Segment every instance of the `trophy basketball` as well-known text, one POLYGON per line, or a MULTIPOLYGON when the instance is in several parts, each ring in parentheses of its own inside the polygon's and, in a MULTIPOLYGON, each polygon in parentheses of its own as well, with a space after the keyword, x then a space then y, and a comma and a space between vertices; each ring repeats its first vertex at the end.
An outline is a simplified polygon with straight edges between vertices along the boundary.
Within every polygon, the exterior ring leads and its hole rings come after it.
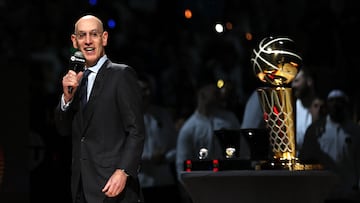
POLYGON ((270 149, 272 157, 270 161, 260 165, 260 169, 280 169, 297 170, 300 166, 296 157, 295 116, 294 99, 292 95, 292 89, 288 85, 296 76, 302 63, 302 57, 297 53, 294 41, 287 37, 266 37, 260 41, 257 48, 253 50, 251 61, 254 73, 259 79, 271 87, 262 87, 257 89, 263 112, 263 119, 265 120, 269 134, 270 149))

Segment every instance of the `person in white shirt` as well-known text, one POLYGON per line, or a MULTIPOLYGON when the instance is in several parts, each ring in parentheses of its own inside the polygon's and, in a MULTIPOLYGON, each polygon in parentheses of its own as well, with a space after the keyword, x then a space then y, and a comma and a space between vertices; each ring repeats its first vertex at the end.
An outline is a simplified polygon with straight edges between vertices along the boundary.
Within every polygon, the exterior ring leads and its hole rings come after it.
POLYGON ((313 101, 316 97, 316 91, 314 77, 315 77, 308 67, 303 67, 298 73, 294 79, 291 84, 296 101, 295 100, 296 113, 295 111, 296 119, 295 117, 296 127, 296 146, 297 156, 302 146, 305 133, 306 130, 313 121, 312 111, 311 113, 310 108, 313 101))
POLYGON ((219 106, 219 90, 216 86, 216 82, 210 83, 206 82, 199 86, 197 93, 197 106, 192 115, 186 119, 179 131, 176 150, 176 170, 180 188, 182 191, 182 202, 192 202, 186 191, 182 186, 181 174, 184 170, 184 164, 185 160, 195 160, 199 159, 199 155, 200 149, 205 148, 207 149, 207 154, 206 158, 210 160, 215 159, 220 159, 225 157, 225 153, 221 146, 220 141, 216 136, 214 130, 231 129, 240 129, 240 123, 235 113, 219 106))
POLYGON ((224 158, 224 153, 218 139, 214 133, 215 130, 228 129, 240 129, 240 123, 234 112, 226 110, 223 108, 219 107, 218 90, 214 82, 201 87, 197 94, 198 103, 197 107, 191 116, 184 123, 179 132, 176 151, 176 167, 178 175, 184 170, 184 161, 190 159, 199 159, 199 152, 201 148, 206 148, 208 151, 208 159, 215 159, 224 158))
POLYGON ((299 158, 305 163, 319 163, 323 165, 325 169, 333 171, 339 178, 338 184, 328 198, 329 202, 359 202, 360 200, 359 184, 360 164, 360 126, 351 120, 350 103, 348 96, 341 90, 336 89, 331 91, 327 98, 327 109, 328 115, 311 124, 306 132, 303 147, 300 152, 299 158))
POLYGON ((248 99, 246 103, 242 121, 241 126, 242 129, 257 128, 265 129, 266 125, 265 121, 263 117, 263 111, 260 102, 257 89, 255 89, 252 93, 248 99))
POLYGON ((145 202, 155 202, 160 203, 169 201, 168 196, 163 194, 165 193, 175 198, 178 194, 177 184, 175 172, 175 159, 177 134, 172 114, 166 108, 155 103, 154 98, 155 86, 151 79, 150 75, 144 73, 139 75, 139 84, 142 90, 142 95, 144 115, 145 131, 144 149, 142 155, 142 165, 139 174, 140 185, 143 193, 145 202))

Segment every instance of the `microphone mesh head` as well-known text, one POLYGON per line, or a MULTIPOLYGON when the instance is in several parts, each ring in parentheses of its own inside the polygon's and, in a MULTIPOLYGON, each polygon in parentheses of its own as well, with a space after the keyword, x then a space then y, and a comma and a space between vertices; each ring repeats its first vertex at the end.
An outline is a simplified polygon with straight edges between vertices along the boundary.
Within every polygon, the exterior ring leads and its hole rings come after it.
POLYGON ((80 58, 84 58, 84 56, 81 51, 76 51, 74 54, 74 56, 80 58))

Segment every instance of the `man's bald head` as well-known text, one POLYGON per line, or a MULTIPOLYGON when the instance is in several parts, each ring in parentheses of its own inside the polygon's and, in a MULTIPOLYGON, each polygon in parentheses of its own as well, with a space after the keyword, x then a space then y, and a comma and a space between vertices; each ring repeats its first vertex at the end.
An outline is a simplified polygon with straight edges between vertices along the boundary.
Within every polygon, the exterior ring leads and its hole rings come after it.
POLYGON ((85 15, 80 18, 75 24, 74 28, 74 30, 75 28, 74 33, 76 33, 78 29, 78 24, 83 21, 92 20, 97 21, 98 25, 99 23, 99 27, 101 30, 99 31, 104 31, 104 27, 102 21, 97 17, 93 15, 88 14, 90 15, 85 15))

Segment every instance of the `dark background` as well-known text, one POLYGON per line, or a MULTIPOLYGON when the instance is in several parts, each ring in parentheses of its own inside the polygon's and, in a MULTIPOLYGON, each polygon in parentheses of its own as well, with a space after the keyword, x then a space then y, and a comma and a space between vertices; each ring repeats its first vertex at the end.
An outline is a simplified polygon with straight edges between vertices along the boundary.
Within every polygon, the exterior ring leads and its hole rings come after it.
POLYGON ((218 67, 230 75, 234 69, 241 73, 236 79, 236 105, 234 109, 240 120, 245 102, 253 90, 261 84, 255 77, 250 65, 251 51, 262 38, 270 36, 288 36, 295 41, 306 65, 311 66, 316 74, 319 93, 324 97, 332 88, 341 88, 350 96, 354 110, 354 120, 359 121, 358 112, 359 95, 358 87, 359 63, 359 38, 360 16, 358 3, 354 0, 291 0, 253 0, 249 1, 225 0, 98 0, 96 6, 85 0, 62 0, 40 1, 0 0, 1 52, 2 95, 0 104, 3 111, 4 126, 0 141, 4 161, 2 181, 0 181, 0 202, 39 202, 49 197, 54 198, 50 202, 69 202, 69 179, 70 143, 68 138, 60 137, 55 130, 52 118, 52 113, 59 100, 61 92, 61 78, 68 68, 68 60, 73 51, 70 39, 74 23, 80 15, 90 12, 100 16, 110 34, 109 44, 106 54, 115 62, 123 62, 132 66, 139 72, 143 72, 153 76, 156 93, 155 102, 168 108, 173 112, 174 119, 185 118, 191 113, 194 107, 194 89, 204 77, 218 67), (220 33, 214 32, 214 24, 232 22, 232 28, 220 33), (193 18, 185 19, 183 14, 186 7, 193 11, 193 18), (111 19, 117 23, 113 29, 106 22, 111 19))

